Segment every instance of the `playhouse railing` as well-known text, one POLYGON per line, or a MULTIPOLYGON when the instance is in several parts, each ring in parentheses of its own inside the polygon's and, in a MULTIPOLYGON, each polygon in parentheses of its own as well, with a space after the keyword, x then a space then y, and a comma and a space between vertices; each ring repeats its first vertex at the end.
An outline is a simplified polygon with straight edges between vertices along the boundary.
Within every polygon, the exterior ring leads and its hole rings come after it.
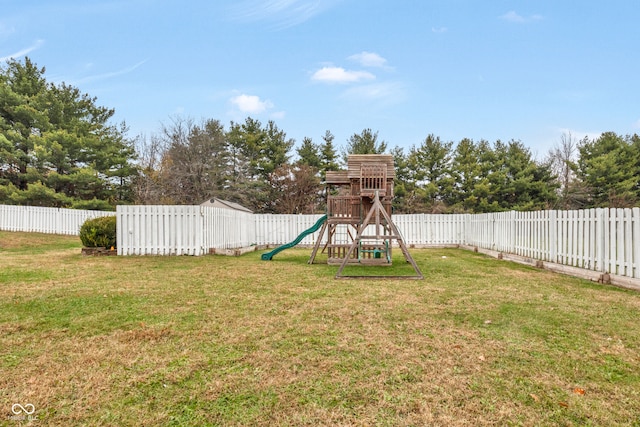
POLYGON ((332 196, 328 198, 328 207, 327 214, 329 219, 336 218, 360 220, 362 214, 361 209, 360 196, 332 196))

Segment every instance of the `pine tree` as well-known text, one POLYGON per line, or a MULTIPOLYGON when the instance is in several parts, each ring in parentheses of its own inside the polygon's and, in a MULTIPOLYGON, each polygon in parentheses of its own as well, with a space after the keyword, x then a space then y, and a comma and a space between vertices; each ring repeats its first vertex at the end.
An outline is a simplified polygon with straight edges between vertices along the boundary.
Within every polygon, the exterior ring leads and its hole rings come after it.
POLYGON ((97 99, 82 93, 77 88, 64 84, 56 85, 46 82, 44 68, 38 68, 28 57, 24 61, 10 60, 0 70, 0 182, 6 186, 0 196, 0 203, 8 203, 109 208, 118 203, 133 201, 132 182, 137 173, 137 168, 134 164, 136 153, 132 141, 126 138, 127 129, 125 124, 117 126, 110 123, 114 110, 96 105, 97 99))

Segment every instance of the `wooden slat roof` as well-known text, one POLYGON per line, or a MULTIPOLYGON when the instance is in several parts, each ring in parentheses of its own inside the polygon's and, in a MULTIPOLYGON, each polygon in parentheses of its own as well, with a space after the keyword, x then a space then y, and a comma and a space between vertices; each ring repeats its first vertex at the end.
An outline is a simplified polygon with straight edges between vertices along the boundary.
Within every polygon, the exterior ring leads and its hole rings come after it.
POLYGON ((364 163, 382 163, 387 165, 387 178, 391 179, 395 178, 395 169, 393 156, 388 154, 352 154, 348 156, 347 163, 348 168, 347 173, 348 178, 360 178, 360 166, 364 163))
POLYGON ((350 183, 348 175, 346 170, 344 171, 326 171, 326 184, 335 185, 346 184, 350 183))

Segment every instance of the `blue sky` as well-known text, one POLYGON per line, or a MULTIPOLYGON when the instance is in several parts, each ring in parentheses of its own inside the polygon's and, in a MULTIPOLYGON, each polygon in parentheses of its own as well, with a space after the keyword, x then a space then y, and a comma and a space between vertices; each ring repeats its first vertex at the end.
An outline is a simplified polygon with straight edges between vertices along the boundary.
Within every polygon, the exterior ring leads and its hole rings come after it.
POLYGON ((230 121, 242 122, 248 115, 265 123, 272 120, 299 144, 306 135, 319 144, 326 130, 333 132, 336 146, 343 147, 351 135, 369 127, 391 147, 419 146, 429 133, 454 143, 465 137, 477 140, 520 140, 540 159, 569 132, 576 140, 610 130, 623 135, 640 133, 640 5, 636 0, 543 0, 529 1, 485 0, 190 0, 0 0, 0 59, 29 57, 45 69, 48 82, 66 82, 97 98, 97 104, 116 109, 115 121, 127 121, 131 136, 155 134, 174 117, 218 119, 228 127, 230 121))

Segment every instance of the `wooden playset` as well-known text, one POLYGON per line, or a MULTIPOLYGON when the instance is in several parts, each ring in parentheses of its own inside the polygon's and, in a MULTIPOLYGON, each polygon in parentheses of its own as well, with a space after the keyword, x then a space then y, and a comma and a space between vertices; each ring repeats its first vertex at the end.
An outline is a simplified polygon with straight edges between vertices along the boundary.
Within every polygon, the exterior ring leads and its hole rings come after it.
POLYGON ((365 276, 370 277, 423 279, 423 275, 408 251, 400 232, 391 219, 395 169, 392 155, 348 155, 347 171, 327 171, 326 182, 328 192, 326 221, 323 222, 309 261, 313 263, 323 241, 323 235, 328 235, 321 251, 327 254, 327 263, 340 265, 335 278, 344 278, 361 277, 343 275, 344 267, 349 264, 376 265, 392 265, 392 250, 395 242, 402 252, 407 262, 411 264, 415 271, 415 276, 365 276))

